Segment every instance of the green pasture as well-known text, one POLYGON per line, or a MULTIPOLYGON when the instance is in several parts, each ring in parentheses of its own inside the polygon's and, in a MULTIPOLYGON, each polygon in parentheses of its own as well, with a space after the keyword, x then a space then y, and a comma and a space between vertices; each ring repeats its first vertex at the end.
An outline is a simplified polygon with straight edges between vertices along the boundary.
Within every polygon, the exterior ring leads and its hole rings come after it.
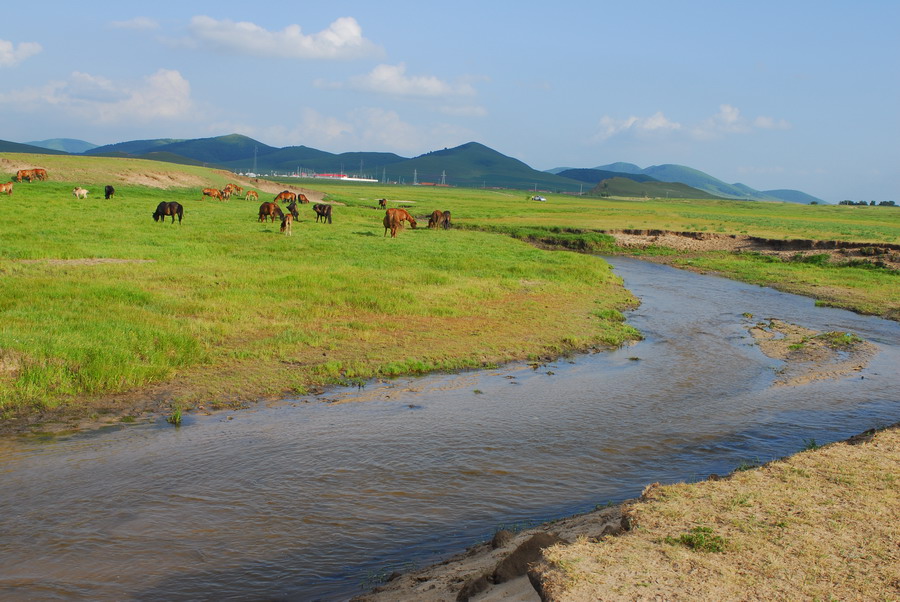
MULTIPOLYGON (((303 205, 291 238, 279 233, 279 224, 257 222, 258 203, 235 198, 227 202, 201 200, 200 190, 236 179, 226 172, 150 161, 33 155, 26 162, 49 169, 50 181, 16 184, 12 197, 0 196, 0 411, 5 417, 53 407, 87 407, 107 394, 151 390, 165 403, 216 405, 244 401, 330 383, 360 382, 365 378, 489 365, 514 359, 539 359, 597 345, 616 345, 640 335, 624 323, 620 311, 634 301, 605 262, 588 254, 543 250, 540 246, 621 253, 602 229, 641 228, 743 233, 774 238, 807 238, 897 242, 900 237, 900 210, 875 207, 831 207, 747 202, 610 200, 547 194, 548 202, 534 202, 526 191, 376 185, 304 180, 289 183, 319 190, 334 207, 334 224, 317 224, 310 205, 303 205), (419 228, 403 230, 395 240, 384 237, 379 197, 420 217, 419 228), (183 203, 184 223, 153 223, 151 212, 163 200, 183 203), (435 209, 452 211, 455 227, 447 232, 426 229, 427 216, 435 209), (92 191, 86 200, 75 199, 70 192, 76 184, 92 191), (101 193, 106 183, 116 186, 116 198, 107 202, 101 193)), ((765 284, 806 283, 800 292, 857 310, 887 313, 900 306, 896 276, 886 271, 772 263, 769 258, 711 254, 675 259, 765 284)), ((0 180, 9 169, 24 156, 0 153, 0 180)), ((275 196, 260 191, 261 202, 275 196)))
MULTIPOLYGON (((200 187, 163 189, 116 183, 116 199, 104 201, 101 187, 116 174, 91 177, 90 166, 76 182, 55 180, 53 165, 47 160, 51 181, 17 184, 13 196, 0 199, 0 404, 7 416, 57 405, 82 405, 103 394, 130 391, 162 382, 173 383, 172 402, 216 404, 304 390, 310 385, 357 381, 363 378, 488 365, 512 359, 539 359, 595 345, 617 345, 637 335, 617 311, 634 301, 603 261, 582 254, 543 251, 509 237, 466 230, 434 231, 423 227, 403 230, 396 239, 386 238, 374 189, 363 190, 334 208, 334 224, 316 224, 310 205, 303 205, 291 238, 279 233, 279 224, 257 222, 258 203, 235 198, 228 202, 200 200, 200 187), (158 202, 178 200, 185 208, 184 223, 156 223, 150 217, 158 202), (92 191, 86 200, 75 199, 70 192, 76 183, 92 191)), ((430 213, 430 203, 408 205, 414 214, 430 213)))

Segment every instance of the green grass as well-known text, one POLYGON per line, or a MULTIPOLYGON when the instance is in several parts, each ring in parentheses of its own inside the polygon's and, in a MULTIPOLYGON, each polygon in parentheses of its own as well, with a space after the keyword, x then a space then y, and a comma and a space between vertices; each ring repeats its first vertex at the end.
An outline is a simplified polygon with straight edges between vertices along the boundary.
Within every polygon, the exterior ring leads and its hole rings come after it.
MULTIPOLYGON (((584 254, 543 251, 508 236, 465 230, 406 229, 395 239, 383 237, 382 212, 373 208, 380 191, 366 188, 364 199, 335 194, 335 224, 316 224, 310 206, 304 206, 291 238, 281 235, 277 224, 257 222, 257 204, 237 199, 225 203, 200 200, 199 187, 162 189, 115 183, 118 195, 113 202, 102 199, 102 181, 77 180, 93 192, 86 201, 72 198, 73 183, 52 179, 61 169, 50 166, 51 181, 17 185, 13 197, 0 199, 0 407, 6 414, 89 402, 93 398, 174 380, 179 385, 179 403, 215 402, 227 397, 250 399, 328 383, 357 383, 370 377, 473 368, 518 358, 540 358, 598 345, 617 345, 638 335, 617 312, 634 301, 604 262, 584 254), (177 200, 185 206, 184 224, 154 223, 150 215, 160 200, 177 200)), ((413 214, 424 215, 439 207, 458 210, 467 192, 457 191, 458 198, 412 206, 413 214)), ((117 165, 113 159, 81 159, 102 166, 117 165)), ((152 164, 153 169, 181 169, 174 166, 152 164)))
POLYGON ((664 539, 665 543, 672 545, 681 545, 696 551, 710 553, 717 553, 725 551, 727 543, 723 537, 714 534, 713 529, 708 527, 696 526, 687 533, 682 534, 676 538, 669 536, 664 539))
MULTIPOLYGON (((621 310, 634 301, 604 261, 586 254, 541 249, 562 248, 592 253, 621 252, 601 230, 627 227, 737 231, 772 237, 845 238, 897 242, 900 212, 882 208, 803 206, 788 204, 715 201, 623 201, 552 195, 542 204, 519 191, 288 181, 322 190, 335 205, 333 225, 316 224, 310 206, 303 206, 292 237, 281 236, 277 224, 257 222, 257 204, 236 198, 226 203, 200 200, 203 186, 222 187, 233 175, 196 167, 123 159, 8 155, 0 158, 48 167, 51 181, 17 184, 13 196, 0 198, 0 412, 7 415, 64 405, 80 405, 110 393, 135 391, 157 383, 175 383, 174 402, 216 404, 228 399, 245 400, 332 383, 359 383, 370 377, 472 368, 515 359, 539 359, 597 345, 616 346, 641 335, 623 321, 621 310), (385 238, 377 198, 424 218, 435 209, 452 211, 455 228, 448 231, 406 229, 395 239, 385 238), (179 200, 185 207, 184 224, 154 223, 150 217, 158 201, 179 200), (76 200, 70 192, 76 184, 92 191, 87 200, 76 200), (106 182, 116 185, 116 199, 104 201, 101 189, 106 182), (173 186, 167 189, 140 185, 150 179, 173 186)), ((831 304, 879 314, 898 306, 896 277, 884 270, 790 262, 721 253, 673 260, 761 284, 783 285, 831 304)))

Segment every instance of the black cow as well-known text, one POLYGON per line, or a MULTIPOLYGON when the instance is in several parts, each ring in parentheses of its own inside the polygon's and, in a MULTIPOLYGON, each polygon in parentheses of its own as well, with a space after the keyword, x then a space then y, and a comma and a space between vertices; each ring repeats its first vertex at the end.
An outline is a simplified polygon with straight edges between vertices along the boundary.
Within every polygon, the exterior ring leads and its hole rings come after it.
POLYGON ((107 200, 111 199, 115 194, 115 190, 113 186, 109 185, 106 185, 104 191, 106 201, 107 200))

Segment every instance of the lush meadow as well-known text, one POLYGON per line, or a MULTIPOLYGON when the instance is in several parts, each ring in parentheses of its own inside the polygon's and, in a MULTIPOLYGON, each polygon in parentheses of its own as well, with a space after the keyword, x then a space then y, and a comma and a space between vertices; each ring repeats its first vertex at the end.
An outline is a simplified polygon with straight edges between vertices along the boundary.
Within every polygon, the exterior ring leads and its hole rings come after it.
MULTIPOLYGON (((135 392, 164 404, 231 404, 330 383, 358 382, 371 377, 488 365, 514 359, 537 359, 591 346, 618 345, 636 335, 619 313, 634 301, 604 261, 586 254, 541 249, 565 247, 594 252, 621 252, 600 229, 644 228, 740 233, 776 238, 806 238, 888 242, 900 241, 900 210, 874 207, 830 207, 748 202, 593 199, 555 194, 538 203, 525 191, 399 186, 313 181, 289 182, 321 191, 334 207, 334 224, 318 224, 309 205, 303 205, 291 238, 279 233, 279 224, 257 222, 258 204, 238 198, 225 202, 201 200, 200 189, 236 179, 225 172, 155 162, 105 158, 0 155, 0 167, 9 173, 18 161, 48 168, 50 181, 16 184, 12 197, 0 197, 0 409, 6 417, 59 406, 89 407, 108 394, 135 392), (385 238, 379 197, 422 218, 418 228, 403 230, 396 239, 385 238), (162 200, 177 200, 185 206, 184 223, 154 223, 151 214, 162 200), (444 232, 424 228, 433 209, 451 210, 455 227, 444 232), (71 189, 78 184, 91 190, 87 200, 75 200, 71 189), (101 198, 104 183, 117 186, 114 200, 101 198)), ((718 253, 674 259, 755 282, 778 285, 858 310, 887 314, 900 306, 896 274, 880 270, 774 262, 769 258, 718 253)), ((272 192, 260 192, 260 201, 272 199, 272 192)))
MULTIPOLYGON (((89 405, 101 396, 165 384, 160 402, 182 404, 239 402, 334 382, 357 382, 370 377, 489 365, 513 359, 537 359, 597 345, 617 345, 636 335, 618 312, 634 301, 604 262, 586 255, 545 252, 509 237, 465 230, 406 229, 395 239, 386 238, 376 200, 387 191, 362 187, 351 194, 335 194, 334 224, 315 223, 310 205, 304 205, 291 237, 280 234, 278 224, 257 222, 258 203, 235 198, 227 202, 200 200, 200 186, 163 189, 115 181, 117 167, 133 164, 123 160, 61 158, 78 164, 80 178, 60 181, 51 158, 39 157, 50 172, 50 181, 16 184, 13 196, 0 198, 0 401, 6 417, 60 405, 89 405), (161 200, 177 200, 185 206, 184 223, 154 223, 151 214, 161 200), (92 191, 87 200, 75 200, 71 192, 76 183, 92 191), (116 185, 116 198, 104 201, 101 191, 106 182, 116 185)), ((467 193, 457 190, 454 198, 408 205, 415 215, 437 208, 454 210, 467 193)), ((140 168, 156 173, 181 170, 178 166, 149 163, 140 168)), ((221 186, 228 177, 211 173, 209 184, 221 186)))

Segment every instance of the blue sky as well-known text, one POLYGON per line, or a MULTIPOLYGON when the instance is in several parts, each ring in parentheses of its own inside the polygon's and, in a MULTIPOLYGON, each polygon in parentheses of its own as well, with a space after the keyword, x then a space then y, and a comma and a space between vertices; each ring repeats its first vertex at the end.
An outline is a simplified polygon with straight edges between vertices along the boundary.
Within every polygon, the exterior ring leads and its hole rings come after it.
POLYGON ((67 136, 101 144, 137 139, 206 137, 240 132, 272 146, 303 145, 332 152, 386 151, 409 157, 475 140, 540 170, 558 167, 592 167, 622 160, 646 167, 671 162, 699 169, 730 183, 741 182, 759 190, 794 188, 833 202, 845 199, 900 200, 900 1, 828 2, 567 1, 345 2, 142 2, 120 1, 19 3, 4 7, 0 43, 0 139, 22 142, 67 136))

